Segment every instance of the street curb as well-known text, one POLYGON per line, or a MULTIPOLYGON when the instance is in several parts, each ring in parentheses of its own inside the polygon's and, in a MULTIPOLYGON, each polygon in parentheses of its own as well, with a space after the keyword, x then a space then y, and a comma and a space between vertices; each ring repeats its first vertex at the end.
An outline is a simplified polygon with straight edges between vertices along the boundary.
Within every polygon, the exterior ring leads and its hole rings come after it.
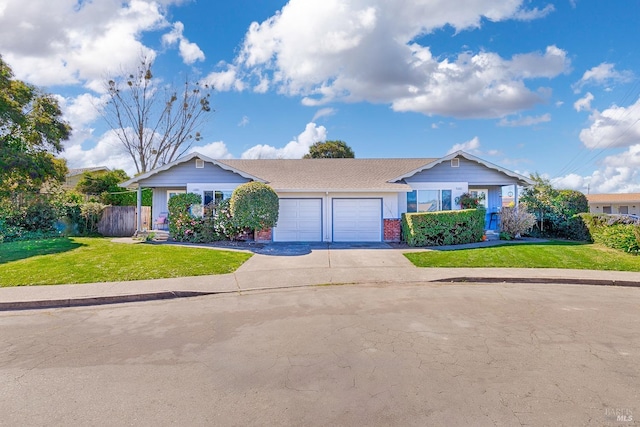
POLYGON ((219 294, 224 292, 218 292, 214 291, 208 292, 184 291, 166 291, 151 293, 111 296, 71 298, 52 300, 19 301, 13 302, 0 302, 0 311, 10 311, 40 309, 91 306, 114 304, 133 302, 139 302, 170 299, 193 297, 219 294))
MULTIPOLYGON (((94 297, 70 298, 51 300, 44 300, 5 302, 0 302, 0 311, 11 311, 77 307, 92 306, 173 299, 237 293, 245 293, 261 291, 270 291, 282 289, 294 289, 318 286, 335 286, 347 284, 356 285, 360 283, 353 282, 345 283, 337 282, 324 284, 284 286, 217 291, 166 291, 140 294, 94 297)), ((417 282, 413 281, 410 283, 459 284, 471 283, 486 284, 496 284, 500 283, 517 284, 548 284, 635 287, 640 288, 640 281, 589 279, 553 278, 484 277, 472 277, 462 276, 417 282)), ((384 284, 407 284, 407 282, 369 281, 363 283, 384 284)))
POLYGON ((534 284, 557 284, 580 285, 607 286, 632 287, 640 287, 640 282, 635 281, 617 280, 613 279, 609 280, 603 279, 583 279, 561 278, 524 278, 502 277, 468 277, 464 276, 450 278, 433 280, 432 283, 511 283, 534 284))

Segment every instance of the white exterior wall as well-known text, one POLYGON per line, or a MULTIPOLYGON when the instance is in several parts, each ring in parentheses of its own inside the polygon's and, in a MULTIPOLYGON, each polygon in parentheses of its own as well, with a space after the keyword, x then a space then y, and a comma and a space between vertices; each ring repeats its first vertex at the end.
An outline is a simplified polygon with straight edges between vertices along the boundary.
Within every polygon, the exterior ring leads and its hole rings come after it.
MULTIPOLYGON (((466 182, 412 182, 408 184, 415 190, 452 190, 452 210, 459 210, 460 206, 455 203, 456 198, 461 196, 464 193, 469 191, 469 184, 466 182)), ((407 206, 406 205, 406 193, 402 193, 399 197, 404 197, 404 205, 401 213, 406 213, 407 206)))
POLYGON ((589 204, 589 213, 599 214, 603 213, 603 206, 610 206, 612 214, 620 214, 620 206, 626 206, 628 209, 628 214, 640 215, 640 203, 636 202, 604 202, 594 202, 589 204))
POLYGON ((406 210, 406 193, 386 193, 374 192, 364 193, 342 192, 277 192, 279 198, 290 199, 303 198, 322 199, 322 240, 328 242, 332 241, 332 226, 333 222, 332 213, 332 199, 355 199, 359 198, 370 199, 382 199, 382 213, 383 219, 400 219, 399 200, 404 197, 405 212, 406 210))

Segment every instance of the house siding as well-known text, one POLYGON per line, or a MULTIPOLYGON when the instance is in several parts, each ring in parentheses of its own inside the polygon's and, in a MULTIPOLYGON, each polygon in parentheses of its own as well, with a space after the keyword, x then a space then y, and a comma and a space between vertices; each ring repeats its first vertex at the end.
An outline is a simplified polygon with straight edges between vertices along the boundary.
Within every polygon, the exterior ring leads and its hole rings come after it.
POLYGON ((168 191, 185 191, 186 187, 182 186, 176 187, 162 187, 153 189, 152 204, 152 223, 155 224, 160 213, 164 212, 168 212, 168 202, 167 197, 168 191))
POLYGON ((244 183, 251 180, 241 176, 234 172, 226 170, 217 165, 205 161, 203 168, 195 168, 196 159, 193 159, 187 162, 176 165, 170 169, 155 174, 144 180, 140 181, 140 185, 144 187, 179 187, 184 188, 185 184, 190 182, 205 183, 214 183, 218 182, 231 183, 244 183))
POLYGON ((446 161, 437 165, 432 168, 419 172, 412 176, 404 179, 409 184, 423 182, 458 182, 463 181, 468 182, 469 186, 509 185, 513 185, 514 179, 501 172, 488 168, 481 164, 459 157, 459 167, 451 167, 451 163, 446 161))

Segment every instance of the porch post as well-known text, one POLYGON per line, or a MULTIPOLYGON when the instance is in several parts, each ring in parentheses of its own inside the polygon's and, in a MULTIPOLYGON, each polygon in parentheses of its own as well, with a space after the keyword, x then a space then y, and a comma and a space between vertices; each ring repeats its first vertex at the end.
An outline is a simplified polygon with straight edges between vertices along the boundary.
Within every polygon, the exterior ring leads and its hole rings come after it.
POLYGON ((516 183, 514 186, 514 205, 516 209, 517 212, 519 204, 518 190, 518 186, 516 183))
POLYGON ((137 192, 137 217, 136 234, 140 233, 142 230, 142 189, 140 185, 138 185, 137 192))

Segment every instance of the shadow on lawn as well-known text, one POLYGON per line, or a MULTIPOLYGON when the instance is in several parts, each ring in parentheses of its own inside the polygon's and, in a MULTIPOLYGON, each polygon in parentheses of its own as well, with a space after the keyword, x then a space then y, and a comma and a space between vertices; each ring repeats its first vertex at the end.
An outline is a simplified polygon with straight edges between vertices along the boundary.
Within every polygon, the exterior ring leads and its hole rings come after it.
POLYGON ((70 251, 85 245, 80 243, 75 242, 68 238, 55 238, 53 239, 13 242, 0 244, 0 264, 4 264, 10 262, 25 259, 36 256, 42 255, 55 254, 70 251))

